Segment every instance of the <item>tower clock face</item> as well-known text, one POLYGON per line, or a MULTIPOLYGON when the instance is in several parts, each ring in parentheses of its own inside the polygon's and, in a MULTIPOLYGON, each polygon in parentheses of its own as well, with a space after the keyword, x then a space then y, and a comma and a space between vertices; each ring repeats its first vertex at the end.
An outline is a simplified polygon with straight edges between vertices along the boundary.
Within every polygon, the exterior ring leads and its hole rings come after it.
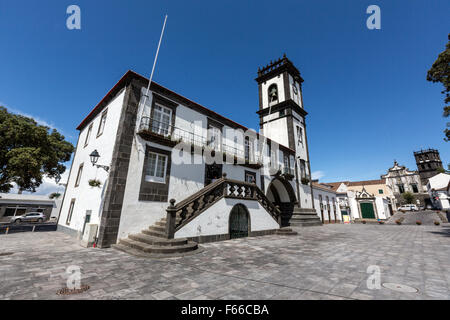
POLYGON ((294 94, 296 94, 297 96, 298 92, 297 87, 294 85, 292 85, 293 90, 294 94))

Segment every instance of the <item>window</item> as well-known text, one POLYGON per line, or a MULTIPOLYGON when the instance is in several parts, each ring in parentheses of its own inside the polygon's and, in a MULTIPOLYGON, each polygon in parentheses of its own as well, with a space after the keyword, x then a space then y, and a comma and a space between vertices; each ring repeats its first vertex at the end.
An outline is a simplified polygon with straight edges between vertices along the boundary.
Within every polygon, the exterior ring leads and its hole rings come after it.
POLYGON ((399 184, 397 185, 399 192, 400 194, 401 192, 401 194, 405 192, 404 185, 403 184, 399 184))
POLYGON ((245 147, 244 145, 245 149, 244 151, 245 153, 245 159, 246 161, 250 161, 251 155, 251 146, 249 137, 245 137, 245 147))
POLYGON ((319 197, 320 209, 323 210, 323 202, 322 195, 319 194, 319 197))
POLYGON ((383 189, 378 189, 378 193, 381 194, 383 194, 383 192, 384 194, 383 189))
POLYGON ((106 121, 107 115, 107 110, 105 110, 102 114, 100 121, 100 123, 98 128, 97 137, 99 137, 103 133, 106 121))
POLYGON ((162 106, 158 104, 155 104, 153 111, 152 126, 152 132, 162 135, 167 136, 171 133, 170 127, 171 127, 172 114, 172 110, 168 108, 162 106))
POLYGON ((277 103, 278 103, 278 92, 277 85, 275 84, 273 84, 269 86, 268 91, 269 105, 271 105, 277 103))
POLYGON ((85 140, 84 147, 86 147, 88 145, 89 141, 93 126, 93 124, 91 124, 88 129, 85 140))
POLYGON ((78 187, 80 183, 82 173, 84 164, 81 164, 79 167, 76 180, 75 183, 75 187, 78 187))
POLYGON ((10 217, 15 216, 16 208, 17 207, 7 207, 4 214, 4 217, 8 217, 8 216, 10 217))
POLYGON ((302 158, 300 161, 300 168, 301 174, 301 178, 306 178, 306 164, 304 160, 302 158))
POLYGON ((248 171, 245 171, 245 182, 250 183, 256 183, 256 173, 248 171))
POLYGON ((289 171, 290 166, 289 163, 289 156, 287 154, 283 154, 283 159, 284 169, 284 173, 288 173, 289 171))
POLYGON ((166 172, 167 160, 167 156, 165 155, 149 152, 146 167, 145 176, 145 180, 153 182, 165 183, 166 172))
POLYGON ((207 145, 211 148, 215 150, 220 150, 221 140, 221 129, 218 128, 213 126, 210 126, 208 130, 208 134, 207 145))
POLYGON ((298 145, 304 144, 303 143, 303 134, 302 129, 301 127, 297 125, 296 127, 297 131, 297 133, 298 145))
POLYGON ((329 212, 330 210, 329 197, 327 196, 326 195, 327 209, 329 212))
POLYGON ((413 191, 413 193, 418 193, 419 192, 417 184, 411 184, 411 187, 413 191))
POLYGON ((68 215, 66 221, 66 225, 69 225, 70 224, 74 208, 75 200, 76 199, 72 199, 70 204, 69 209, 68 215))

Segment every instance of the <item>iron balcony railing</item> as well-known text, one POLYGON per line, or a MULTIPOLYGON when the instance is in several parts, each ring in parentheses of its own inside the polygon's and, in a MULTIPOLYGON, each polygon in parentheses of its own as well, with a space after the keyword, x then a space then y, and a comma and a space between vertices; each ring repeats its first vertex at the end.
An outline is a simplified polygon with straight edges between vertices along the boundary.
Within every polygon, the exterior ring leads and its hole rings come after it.
POLYGON ((226 144, 222 141, 215 141, 204 136, 196 134, 193 132, 188 131, 164 122, 148 117, 142 117, 139 128, 139 132, 151 132, 174 142, 184 142, 196 146, 204 148, 205 146, 217 151, 223 152, 242 159, 256 163, 260 163, 259 152, 252 151, 252 148, 246 150, 245 146, 241 149, 226 144))

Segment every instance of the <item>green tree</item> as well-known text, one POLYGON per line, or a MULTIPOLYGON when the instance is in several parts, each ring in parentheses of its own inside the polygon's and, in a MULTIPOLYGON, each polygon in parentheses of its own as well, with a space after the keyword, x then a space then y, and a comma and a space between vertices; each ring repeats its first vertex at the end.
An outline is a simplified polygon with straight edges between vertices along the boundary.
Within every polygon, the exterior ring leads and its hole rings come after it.
POLYGON ((403 199, 404 199, 407 204, 413 204, 413 203, 415 199, 415 197, 413 193, 410 192, 406 192, 402 194, 403 199))
MULTIPOLYGON (((447 105, 450 101, 450 33, 448 36, 449 42, 448 42, 444 51, 440 53, 437 59, 433 64, 431 68, 427 74, 427 80, 434 83, 439 82, 444 86, 444 89, 441 93, 446 95, 444 101, 447 105)), ((443 116, 447 118, 450 114, 450 106, 444 106, 444 111, 443 116)), ((450 129, 446 128, 444 132, 446 136, 445 141, 450 141, 450 129)), ((450 123, 447 123, 447 128, 450 127, 450 123)))
POLYGON ((50 131, 48 127, 40 125, 33 119, 23 116, 11 113, 5 108, 0 105, 0 192, 9 192, 13 187, 13 183, 16 183, 20 191, 29 191, 34 192, 37 187, 41 184, 44 175, 53 178, 60 176, 66 169, 63 163, 69 161, 74 148, 72 144, 66 141, 64 136, 54 129, 50 131))

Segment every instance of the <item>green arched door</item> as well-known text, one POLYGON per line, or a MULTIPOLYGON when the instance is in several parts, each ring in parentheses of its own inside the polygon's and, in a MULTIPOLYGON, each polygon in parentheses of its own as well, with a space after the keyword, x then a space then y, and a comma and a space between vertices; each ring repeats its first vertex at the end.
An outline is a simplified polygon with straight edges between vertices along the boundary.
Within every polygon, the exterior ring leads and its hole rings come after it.
POLYGON ((249 215, 246 207, 241 204, 236 204, 232 209, 230 213, 229 224, 229 229, 230 239, 240 238, 248 236, 249 232, 249 215))

